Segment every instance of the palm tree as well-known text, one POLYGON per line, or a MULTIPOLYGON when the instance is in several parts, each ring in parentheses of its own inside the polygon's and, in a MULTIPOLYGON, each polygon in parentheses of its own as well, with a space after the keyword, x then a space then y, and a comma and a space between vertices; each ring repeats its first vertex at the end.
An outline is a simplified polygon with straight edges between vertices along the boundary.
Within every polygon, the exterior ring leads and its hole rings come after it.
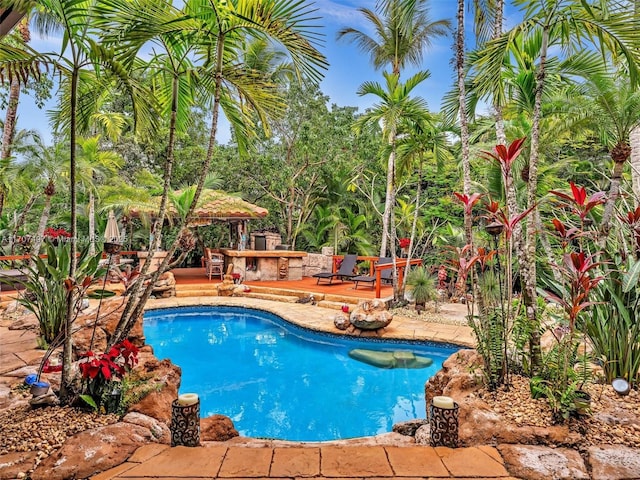
MULTIPOLYGON (((447 20, 429 21, 427 2, 399 0, 386 0, 380 3, 383 17, 368 9, 364 8, 359 10, 373 26, 376 33, 374 37, 354 28, 344 28, 338 32, 338 38, 345 38, 351 40, 365 53, 369 53, 373 65, 377 70, 386 66, 391 67, 391 72, 399 77, 403 67, 407 65, 420 65, 424 53, 431 45, 432 40, 436 37, 444 36, 448 33, 451 23, 447 20)), ((394 206, 390 199, 390 179, 394 174, 389 163, 387 169, 387 187, 384 210, 382 220, 383 225, 380 252, 380 256, 386 256, 389 245, 389 225, 394 206)))
MULTIPOLYGON (((418 177, 416 195, 413 211, 413 216, 410 229, 410 243, 407 255, 408 259, 412 258, 418 225, 420 220, 419 215, 421 203, 421 194, 423 179, 423 167, 425 160, 433 160, 439 168, 448 160, 452 159, 449 143, 446 135, 452 128, 444 123, 437 117, 430 116, 419 123, 413 124, 406 135, 398 143, 398 159, 399 172, 413 172, 415 163, 417 163, 418 177)), ((405 268, 401 290, 403 292, 407 283, 407 278, 410 268, 409 262, 405 268)))
POLYGON ((344 38, 356 44, 362 52, 369 55, 373 66, 377 69, 390 67, 392 73, 400 75, 404 67, 408 65, 419 66, 422 62, 424 54, 432 45, 433 40, 438 37, 445 36, 449 33, 450 23, 447 19, 431 21, 427 2, 423 1, 404 2, 400 0, 391 0, 383 4, 383 18, 368 8, 359 8, 358 10, 372 26, 375 32, 374 36, 355 28, 347 27, 340 30, 337 35, 339 39, 344 38))
POLYGON ((68 152, 65 145, 61 142, 51 147, 42 146, 33 156, 29 157, 22 167, 22 174, 35 181, 37 188, 41 188, 44 199, 44 203, 37 229, 31 248, 31 256, 36 256, 40 254, 44 234, 51 211, 52 200, 58 186, 62 183, 66 181, 65 174, 65 169, 68 157, 68 152))
MULTIPOLYGON (((574 51, 585 48, 585 44, 590 43, 598 50, 602 49, 627 60, 631 81, 635 84, 638 80, 638 68, 640 57, 636 47, 640 41, 640 20, 625 6, 616 7, 606 2, 605 9, 600 8, 603 2, 592 4, 579 0, 514 0, 515 5, 524 9, 524 19, 509 31, 488 43, 478 54, 476 86, 482 91, 489 92, 493 103, 505 105, 504 94, 499 89, 495 79, 500 77, 505 59, 513 42, 522 35, 539 34, 541 41, 537 64, 535 69, 534 98, 527 181, 528 185, 527 208, 535 208, 537 197, 538 163, 540 152, 540 135, 543 97, 547 83, 547 71, 550 47, 558 47, 558 51, 574 51)), ((524 248, 518 254, 524 287, 523 292, 528 318, 537 333, 536 276, 535 257, 536 252, 535 213, 528 216, 524 248)), ((532 361, 535 369, 540 365, 539 346, 539 337, 535 334, 532 338, 532 361)))
MULTIPOLYGON (((209 171, 216 147, 219 114, 221 108, 234 128, 235 138, 241 150, 246 148, 249 133, 253 130, 253 118, 258 118, 266 129, 269 113, 283 109, 274 85, 263 73, 247 69, 241 60, 241 43, 251 37, 264 37, 281 47, 287 54, 298 76, 316 81, 320 78, 319 69, 326 67, 325 59, 314 46, 317 36, 311 23, 313 12, 304 1, 293 4, 285 0, 276 0, 267 4, 256 0, 233 0, 223 3, 195 0, 184 2, 184 17, 174 17, 171 22, 162 21, 168 9, 156 0, 102 0, 102 25, 111 31, 106 41, 123 46, 131 59, 141 47, 154 39, 175 42, 175 48, 189 49, 195 45, 200 49, 195 59, 202 62, 198 77, 203 95, 200 103, 211 107, 212 119, 208 150, 200 170, 199 181, 185 220, 180 222, 179 229, 188 224, 204 187, 205 175, 209 171), (122 43, 122 36, 127 37, 128 43, 122 43)), ((158 275, 167 268, 170 259, 180 244, 177 240, 169 249, 167 256, 152 277, 147 288, 140 296, 133 292, 111 341, 116 342, 124 338, 142 312, 145 303, 151 294, 154 282, 158 275)), ((170 173, 165 172, 165 186, 170 180, 170 173)), ((174 93, 178 88, 178 82, 173 82, 174 93)), ((166 208, 166 199, 160 208, 166 208)), ((186 60, 191 56, 180 56, 186 60)))
MULTIPOLYGON (((379 98, 379 103, 362 115, 353 126, 358 134, 366 129, 376 129, 382 123, 382 134, 387 143, 388 153, 387 176, 385 208, 392 212, 395 205, 396 185, 396 165, 397 141, 403 125, 421 122, 428 118, 429 114, 426 102, 421 97, 411 98, 411 93, 420 83, 429 77, 428 72, 417 72, 404 83, 400 83, 398 74, 383 73, 387 83, 384 87, 376 82, 366 82, 359 87, 358 95, 373 95, 379 98)), ((396 237, 396 229, 394 219, 392 215, 386 226, 389 238, 395 241, 396 237)), ((394 297, 397 301, 401 297, 394 268, 394 297)), ((381 247, 381 256, 386 256, 386 246, 384 243, 381 247)), ((395 265, 395 248, 391 248, 391 257, 395 265)))
POLYGON ((112 151, 104 150, 100 150, 100 135, 91 137, 78 139, 78 144, 80 148, 78 162, 78 176, 79 182, 89 194, 88 208, 89 226, 90 255, 95 255, 95 204, 96 182, 105 177, 116 173, 122 166, 124 162, 123 158, 118 154, 112 151))

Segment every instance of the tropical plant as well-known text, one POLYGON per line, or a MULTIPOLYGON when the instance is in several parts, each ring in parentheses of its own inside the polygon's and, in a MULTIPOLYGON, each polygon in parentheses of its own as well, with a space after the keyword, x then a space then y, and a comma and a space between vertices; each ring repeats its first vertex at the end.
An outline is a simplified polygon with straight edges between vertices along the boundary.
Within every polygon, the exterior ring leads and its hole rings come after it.
MULTIPOLYGON (((386 0, 379 3, 383 17, 378 16, 375 12, 365 8, 359 10, 374 27, 375 37, 354 28, 344 28, 338 34, 338 38, 344 37, 353 41, 363 51, 370 54, 373 66, 378 69, 388 66, 391 70, 390 74, 384 73, 390 93, 390 78, 395 76, 395 83, 399 84, 402 69, 406 64, 420 65, 424 53, 430 45, 433 38, 446 35, 451 23, 447 20, 430 21, 428 14, 428 2, 419 1, 386 0)), ((386 117, 386 122, 391 121, 392 125, 385 123, 383 135, 390 148, 387 166, 387 176, 385 206, 382 218, 383 223, 380 256, 385 258, 388 247, 393 252, 393 244, 396 235, 391 231, 392 215, 395 205, 394 178, 396 173, 395 154, 395 146, 398 124, 403 115, 386 117)), ((373 84, 366 82, 359 90, 359 96, 371 93, 383 97, 372 91, 367 91, 373 84)), ((424 75, 426 79, 429 73, 421 72, 413 76, 424 75)), ((417 119, 407 118, 410 124, 417 119)), ((395 285, 394 292, 399 290, 395 285)), ((398 292, 393 295, 397 298, 398 292)), ((410 85, 408 80, 406 87, 410 85)))
MULTIPOLYGON (((398 74, 383 73, 386 83, 384 87, 376 82, 366 82, 359 87, 358 94, 362 96, 367 95, 375 95, 380 100, 376 107, 364 113, 354 124, 354 129, 359 133, 368 129, 377 128, 381 122, 383 126, 383 137, 387 143, 388 156, 386 189, 385 212, 383 219, 383 231, 387 230, 387 235, 383 234, 383 240, 380 257, 384 257, 388 247, 384 239, 391 239, 395 242, 396 234, 395 217, 390 214, 396 202, 396 168, 397 140, 402 130, 403 125, 423 122, 429 115, 426 103, 421 97, 412 98, 411 93, 418 85, 429 77, 428 72, 423 71, 415 74, 404 83, 400 82, 398 74), (385 221, 387 214, 389 218, 385 221)), ((394 298, 397 302, 400 297, 400 290, 394 268, 393 282, 394 286, 394 298)), ((395 249, 391 247, 391 258, 395 264, 395 249)))
MULTIPOLYGON (((258 117, 267 131, 269 114, 283 110, 280 98, 266 73, 248 71, 241 61, 242 52, 239 48, 243 41, 251 37, 265 37, 282 47, 289 57, 298 76, 317 81, 320 76, 319 69, 326 66, 326 60, 314 46, 317 39, 313 24, 306 22, 314 18, 305 1, 293 4, 284 0, 277 0, 266 5, 255 0, 235 0, 221 4, 193 0, 185 2, 183 16, 174 16, 173 11, 153 0, 124 1, 120 0, 103 0, 101 12, 103 29, 110 31, 106 41, 122 50, 129 59, 133 59, 142 46, 155 39, 170 45, 181 53, 179 57, 186 61, 190 56, 184 54, 194 44, 199 50, 195 58, 203 60, 199 75, 203 94, 202 103, 211 106, 212 118, 207 156, 202 163, 194 197, 185 219, 177 226, 180 231, 190 220, 204 187, 205 173, 209 170, 216 148, 219 115, 221 107, 233 126, 238 147, 244 150, 254 129, 253 119, 258 117), (165 21, 168 12, 172 15, 171 21, 165 21), (183 45, 188 41, 194 41, 192 45, 183 45)), ((151 294, 155 280, 168 266, 173 254, 180 246, 181 234, 172 244, 165 259, 153 274, 143 292, 139 291, 143 282, 136 283, 111 341, 115 343, 124 339, 142 312, 146 301, 151 294)), ((169 190, 170 172, 165 171, 163 196, 156 225, 161 228, 169 190)), ((180 82, 173 81, 171 91, 175 93, 180 82)), ((174 93, 170 98, 177 99, 174 93)))
POLYGON ((73 289, 80 285, 84 290, 97 275, 101 275, 105 271, 98 266, 101 255, 90 256, 87 249, 83 250, 77 260, 76 276, 70 279, 68 273, 71 260, 71 251, 70 242, 62 241, 55 246, 50 242, 46 242, 46 259, 39 256, 32 257, 31 265, 23 267, 27 277, 22 284, 26 290, 26 294, 19 297, 18 301, 36 316, 39 323, 41 343, 46 346, 59 341, 61 332, 63 332, 66 316, 66 304, 70 296, 76 311, 81 295, 73 289))
MULTIPOLYGON (((527 208, 535 208, 538 192, 538 170, 543 99, 548 83, 547 69, 554 52, 574 52, 577 48, 584 50, 587 43, 626 61, 632 85, 638 81, 638 68, 640 57, 635 47, 640 39, 639 19, 632 9, 610 2, 588 2, 580 0, 535 0, 515 0, 515 4, 524 10, 524 19, 506 33, 487 43, 478 53, 476 87, 482 96, 491 100, 493 104, 504 106, 506 101, 503 83, 495 80, 501 78, 505 62, 511 57, 507 54, 512 43, 522 35, 539 35, 541 40, 538 58, 535 71, 534 96, 529 160, 527 168, 527 208)), ((536 214, 529 216, 523 243, 517 250, 523 284, 524 300, 531 323, 535 323, 537 318, 535 249, 536 245, 536 214)), ((539 340, 534 337, 532 341, 538 344, 533 346, 534 353, 539 350, 539 340)), ((538 358, 534 358, 534 369, 539 363, 538 358)))
POLYGON ((137 363, 138 348, 129 341, 125 340, 112 346, 107 352, 99 354, 89 351, 80 355, 79 367, 83 381, 84 393, 80 394, 80 398, 97 411, 104 409, 105 413, 112 413, 118 410, 119 404, 111 405, 108 397, 116 390, 120 390, 120 386, 125 376, 137 363))
POLYGON ((410 270, 406 283, 411 294, 411 298, 414 300, 416 309, 420 311, 428 301, 433 301, 437 300, 438 296, 435 279, 430 273, 427 267, 421 265, 410 270))

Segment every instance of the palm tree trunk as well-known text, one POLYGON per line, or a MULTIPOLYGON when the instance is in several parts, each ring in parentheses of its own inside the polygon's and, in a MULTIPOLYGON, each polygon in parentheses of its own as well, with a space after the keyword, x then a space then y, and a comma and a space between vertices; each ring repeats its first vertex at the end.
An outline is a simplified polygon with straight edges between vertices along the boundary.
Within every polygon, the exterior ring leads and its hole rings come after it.
MULTIPOLYGON (((71 246, 70 251, 71 257, 69 271, 69 278, 74 280, 77 262, 76 254, 77 250, 77 207, 76 184, 76 136, 77 114, 77 93, 79 77, 79 68, 73 67, 71 78, 70 101, 70 192, 71 226, 70 231, 71 235, 70 242, 71 246)), ((63 367, 61 379, 60 398, 63 404, 71 400, 72 393, 72 349, 73 345, 72 334, 72 324, 75 317, 75 291, 67 291, 66 317, 64 324, 63 367)), ((73 63, 77 65, 78 61, 73 63)))
POLYGON ((626 161, 626 157, 623 156, 619 157, 611 155, 613 156, 614 164, 607 200, 605 204, 600 226, 600 234, 602 238, 605 238, 609 235, 611 220, 613 216, 615 204, 619 196, 622 175, 626 161))
MULTIPOLYGON (((177 224, 180 231, 188 222, 192 216, 203 190, 207 172, 209 171, 215 150, 221 98, 224 36, 220 36, 218 40, 217 49, 214 98, 212 113, 212 121, 208 148, 206 157, 198 176, 198 181, 192 202, 186 214, 177 224)), ((141 295, 138 294, 141 282, 136 282, 136 287, 132 293, 114 333, 110 341, 110 346, 126 338, 133 327, 137 319, 141 317, 146 302, 149 298, 153 290, 153 285, 162 272, 166 270, 172 257, 179 245, 179 235, 168 250, 167 255, 150 278, 147 287, 141 295)), ((167 166, 171 168, 165 172, 165 179, 170 180, 173 163, 173 152, 175 141, 175 127, 177 107, 177 83, 175 83, 170 128, 170 137, 167 158, 167 166)), ((159 215, 164 219, 165 212, 160 208, 159 215)))
POLYGON ((392 245, 389 245, 390 241, 389 236, 390 221, 393 209, 393 203, 392 201, 394 185, 395 165, 395 152, 393 152, 389 155, 387 169, 386 189, 385 206, 382 221, 382 230, 380 250, 380 257, 384 257, 387 256, 387 249, 389 246, 392 252, 394 250, 392 245))
POLYGON ((542 43, 540 51, 540 58, 536 77, 535 96, 532 123, 527 196, 527 208, 535 209, 527 218, 527 228, 525 234, 524 249, 516 247, 521 270, 521 277, 523 281, 523 298, 531 333, 530 340, 531 367, 533 372, 538 371, 542 362, 541 357, 539 325, 537 310, 537 298, 536 285, 537 281, 536 268, 536 249, 535 220, 536 216, 535 207, 537 200, 537 172, 539 153, 540 130, 542 117, 542 99, 545 82, 547 53, 549 34, 548 26, 542 29, 542 43))
MULTIPOLYGON (((495 112, 496 124, 495 126, 496 130, 496 134, 497 144, 501 144, 506 145, 507 141, 506 135, 504 127, 503 110, 502 106, 498 102, 494 101, 493 106, 495 112)), ((503 30, 504 6, 504 0, 497 0, 495 7, 495 22, 492 35, 492 39, 496 39, 501 35, 503 30)))
MULTIPOLYGON (((20 84, 16 75, 11 82, 10 86, 2 140, 1 165, 6 165, 11 157, 12 145, 14 139, 16 127, 17 110, 19 102, 20 92, 20 84)), ((0 181, 0 217, 2 214, 5 196, 5 190, 3 186, 4 182, 0 181)))
POLYGON ((90 255, 95 255, 96 250, 95 233, 95 199, 94 195, 91 190, 89 193, 88 218, 89 216, 89 228, 90 246, 89 251, 90 255))
MULTIPOLYGON (((126 339, 137 319, 141 316, 145 304, 153 292, 154 284, 167 267, 169 261, 177 249, 179 236, 168 251, 163 261, 151 275, 144 290, 140 293, 144 282, 137 281, 129 294, 129 298, 110 342, 111 346, 126 339)), ((169 129, 169 135, 166 160, 165 160, 163 192, 157 218, 152 226, 155 236, 153 242, 150 242, 148 253, 151 257, 160 246, 162 226, 165 218, 170 188, 170 184, 174 161, 175 135, 177 118, 178 86, 178 78, 174 76, 172 83, 172 99, 169 129)), ((141 277, 145 277, 152 262, 148 260, 142 268, 141 277)), ((188 214, 180 220, 179 229, 184 223, 188 218, 192 210, 189 210, 188 214)), ((201 173, 199 182, 204 183, 206 175, 201 173)))
POLYGON ((635 127, 631 130, 629 138, 631 149, 630 161, 631 167, 632 188, 634 195, 634 203, 636 207, 640 205, 640 125, 635 127))
POLYGON ((32 244, 30 256, 34 257, 38 256, 43 242, 44 233, 50 214, 52 196, 46 195, 43 209, 40 218, 37 231, 34 240, 32 244))
POLYGON ((410 236, 410 242, 407 253, 407 264, 405 267, 402 284, 400 288, 400 295, 404 297, 406 286, 407 277, 410 270, 410 262, 412 258, 414 242, 417 228, 417 223, 419 214, 422 180, 422 158, 420 158, 419 166, 418 185, 416 192, 415 210, 414 211, 410 236))
MULTIPOLYGON (((458 0, 457 19, 456 46, 456 66, 458 93, 459 109, 459 115, 461 142, 461 151, 463 171, 463 192, 466 196, 471 194, 471 180, 469 150, 469 136, 468 123, 466 109, 466 98, 464 64, 465 59, 464 56, 465 40, 464 31, 464 8, 465 4, 464 0, 458 0)), ((464 220, 464 227, 466 243, 471 245, 473 242, 471 213, 465 211, 464 220)))

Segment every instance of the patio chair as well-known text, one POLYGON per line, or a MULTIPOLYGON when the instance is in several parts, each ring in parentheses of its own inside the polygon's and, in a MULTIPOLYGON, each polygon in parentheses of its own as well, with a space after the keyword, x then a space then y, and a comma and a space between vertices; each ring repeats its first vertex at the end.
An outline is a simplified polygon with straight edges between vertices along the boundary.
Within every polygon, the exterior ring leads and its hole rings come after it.
POLYGON ((357 262, 357 255, 353 254, 349 254, 344 256, 343 260, 337 272, 321 272, 313 275, 313 277, 317 278, 317 283, 318 285, 321 279, 328 280, 328 284, 331 284, 334 278, 339 278, 342 282, 345 278, 350 279, 356 276, 353 272, 354 272, 355 266, 357 262))
MULTIPOLYGON (((358 283, 370 283, 372 288, 374 288, 376 280, 376 274, 368 276, 366 275, 361 275, 353 277, 351 280, 355 282, 354 289, 357 289, 358 283)), ((388 282, 392 280, 393 268, 382 269, 380 276, 382 282, 388 282)), ((378 261, 376 262, 376 266, 383 264, 388 264, 392 263, 392 259, 388 257, 380 257, 378 261)))
POLYGON ((222 281, 224 274, 224 255, 217 253, 212 252, 210 248, 205 248, 205 254, 204 259, 205 265, 205 273, 208 277, 209 280, 211 280, 212 276, 219 276, 222 281))

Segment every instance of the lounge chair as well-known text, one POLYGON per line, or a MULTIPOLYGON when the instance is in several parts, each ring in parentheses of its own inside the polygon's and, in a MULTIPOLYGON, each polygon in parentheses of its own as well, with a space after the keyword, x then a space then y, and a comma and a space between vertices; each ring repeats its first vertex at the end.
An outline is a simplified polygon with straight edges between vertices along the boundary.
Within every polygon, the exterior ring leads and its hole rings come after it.
POLYGON ((339 278, 341 281, 345 279, 350 279, 356 276, 353 272, 357 261, 357 255, 353 254, 349 254, 344 256, 343 260, 337 272, 321 272, 313 275, 313 277, 317 278, 317 283, 318 285, 321 279, 328 280, 328 284, 331 284, 334 278, 339 278))
MULTIPOLYGON (((370 276, 364 275, 355 276, 351 280, 355 282, 354 289, 357 289, 358 283, 362 282, 365 283, 370 283, 372 289, 375 285, 376 279, 376 274, 370 276)), ((381 281, 390 281, 392 278, 393 268, 382 269, 380 275, 381 281)), ((388 257, 380 257, 375 265, 388 264, 392 263, 392 259, 388 257)))

